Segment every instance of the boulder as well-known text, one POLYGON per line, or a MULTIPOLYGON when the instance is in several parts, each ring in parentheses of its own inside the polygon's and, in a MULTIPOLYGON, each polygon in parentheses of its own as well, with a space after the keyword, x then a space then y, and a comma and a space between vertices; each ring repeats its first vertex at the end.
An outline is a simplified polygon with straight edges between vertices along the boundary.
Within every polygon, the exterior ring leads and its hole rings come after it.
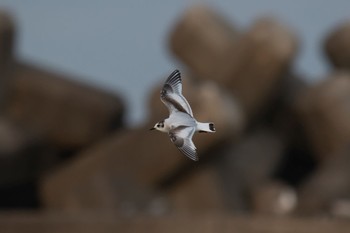
POLYGON ((198 78, 207 79, 214 81, 228 89, 235 97, 246 113, 248 117, 254 116, 264 109, 266 105, 273 97, 279 85, 280 80, 288 69, 297 51, 297 42, 296 37, 290 29, 271 18, 263 18, 258 20, 250 29, 243 33, 239 34, 234 31, 227 22, 215 13, 202 6, 195 6, 186 12, 172 32, 170 38, 170 45, 172 50, 177 57, 188 66, 191 72, 198 78))
POLYGON ((310 142, 315 154, 320 161, 325 160, 330 156, 335 155, 343 151, 348 147, 350 140, 350 126, 349 122, 350 116, 350 108, 348 104, 350 100, 350 74, 346 72, 335 72, 322 82, 316 85, 299 97, 296 104, 301 123, 304 126, 309 143, 310 142))
POLYGON ((341 24, 331 31, 324 41, 324 49, 327 56, 331 63, 336 67, 342 69, 350 69, 350 42, 349 44, 350 38, 350 21, 346 21, 341 24))
POLYGON ((4 114, 18 124, 26 128, 47 139, 50 143, 63 149, 69 150, 81 148, 106 136, 114 130, 121 127, 123 123, 124 105, 120 98, 116 95, 73 81, 73 78, 67 78, 63 75, 58 74, 30 65, 19 63, 13 69, 9 82, 8 99, 4 110, 4 114))

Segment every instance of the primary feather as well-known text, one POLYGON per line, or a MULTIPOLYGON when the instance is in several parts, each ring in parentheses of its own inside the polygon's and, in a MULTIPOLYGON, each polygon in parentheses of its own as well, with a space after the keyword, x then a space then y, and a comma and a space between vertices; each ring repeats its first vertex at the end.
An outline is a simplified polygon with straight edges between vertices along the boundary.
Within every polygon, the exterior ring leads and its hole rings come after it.
POLYGON ((188 102, 184 96, 182 94, 182 82, 180 72, 176 69, 167 79, 162 89, 161 94, 161 101, 166 105, 168 109, 170 114, 171 114, 175 111, 185 112, 186 113, 193 117, 192 109, 191 108, 188 102))

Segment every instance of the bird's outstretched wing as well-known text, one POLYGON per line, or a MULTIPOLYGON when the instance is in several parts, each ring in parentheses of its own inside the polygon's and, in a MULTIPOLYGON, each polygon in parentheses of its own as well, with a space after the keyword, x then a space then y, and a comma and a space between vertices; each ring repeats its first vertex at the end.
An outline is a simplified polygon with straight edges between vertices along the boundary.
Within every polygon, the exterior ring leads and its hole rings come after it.
POLYGON ((179 126, 169 132, 169 136, 171 140, 180 151, 189 158, 195 161, 198 161, 198 157, 197 155, 196 148, 192 140, 193 135, 195 131, 195 127, 183 126, 179 126))
POLYGON ((171 73, 169 77, 167 79, 161 91, 161 101, 166 105, 169 110, 170 115, 173 111, 178 111, 186 113, 193 117, 192 109, 191 108, 188 102, 182 94, 182 83, 180 71, 176 70, 175 71, 171 73))

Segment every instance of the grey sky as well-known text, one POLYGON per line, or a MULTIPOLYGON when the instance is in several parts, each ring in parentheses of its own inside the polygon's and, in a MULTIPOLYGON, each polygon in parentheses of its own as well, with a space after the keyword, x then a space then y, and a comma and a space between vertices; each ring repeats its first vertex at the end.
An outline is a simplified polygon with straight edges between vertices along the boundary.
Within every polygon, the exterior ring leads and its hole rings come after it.
MULTIPOLYGON (((129 105, 128 118, 131 125, 141 123, 147 112, 145 106, 150 89, 180 64, 171 55, 167 47, 168 33, 185 8, 201 1, 169 0, 158 1, 72 0, 0 0, 0 7, 5 7, 12 12, 17 20, 19 35, 17 47, 17 55, 24 59, 65 72, 75 75, 82 81, 98 86, 113 92, 120 93, 129 105)), ((302 45, 295 66, 295 70, 315 80, 325 75, 328 71, 328 65, 324 58, 321 43, 325 36, 333 26, 345 19, 350 18, 350 1, 346 0, 323 1, 319 0, 299 0, 289 1, 267 0, 263 1, 243 0, 219 0, 217 1, 205 1, 224 14, 235 25, 244 29, 260 16, 271 14, 292 27, 298 34, 302 45)))

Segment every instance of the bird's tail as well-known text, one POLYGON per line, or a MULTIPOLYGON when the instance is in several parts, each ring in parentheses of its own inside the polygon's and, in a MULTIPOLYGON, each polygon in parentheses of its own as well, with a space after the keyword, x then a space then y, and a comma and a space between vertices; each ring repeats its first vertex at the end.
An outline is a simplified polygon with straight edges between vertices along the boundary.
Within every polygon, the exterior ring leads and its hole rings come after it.
POLYGON ((201 133, 212 133, 216 132, 216 131, 215 127, 213 123, 205 123, 197 122, 197 131, 201 133))

